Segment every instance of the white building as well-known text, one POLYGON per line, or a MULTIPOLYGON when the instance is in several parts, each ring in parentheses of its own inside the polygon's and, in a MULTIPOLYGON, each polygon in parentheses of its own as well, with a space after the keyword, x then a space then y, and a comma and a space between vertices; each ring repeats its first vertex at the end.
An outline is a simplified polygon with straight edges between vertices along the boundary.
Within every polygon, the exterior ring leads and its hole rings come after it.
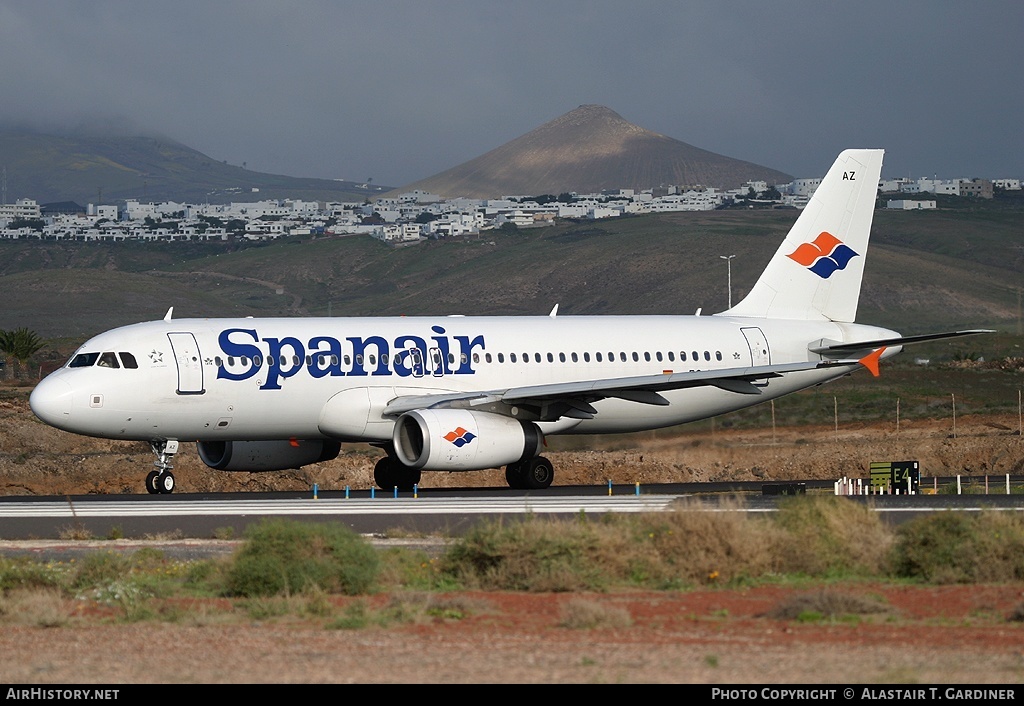
POLYGON ((15 204, 6 204, 0 205, 0 221, 10 222, 16 220, 39 220, 42 216, 40 207, 34 199, 18 199, 15 204))
POLYGON ((936 209, 936 201, 932 200, 887 200, 886 209, 905 210, 915 210, 936 209))

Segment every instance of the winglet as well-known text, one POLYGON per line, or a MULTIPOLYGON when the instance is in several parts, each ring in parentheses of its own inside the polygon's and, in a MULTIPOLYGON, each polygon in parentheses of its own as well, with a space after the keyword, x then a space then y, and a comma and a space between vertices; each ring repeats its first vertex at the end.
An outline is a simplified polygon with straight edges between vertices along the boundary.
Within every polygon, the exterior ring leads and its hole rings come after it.
POLYGON ((168 309, 168 310, 163 320, 167 322, 171 321, 173 309, 173 306, 168 309))
POLYGON ((879 368, 879 361, 882 354, 886 349, 884 346, 877 349, 873 352, 858 360, 859 363, 869 370, 874 377, 879 377, 880 373, 879 368))
POLYGON ((556 303, 551 311, 548 316, 552 318, 554 318, 557 316, 558 304, 556 303))

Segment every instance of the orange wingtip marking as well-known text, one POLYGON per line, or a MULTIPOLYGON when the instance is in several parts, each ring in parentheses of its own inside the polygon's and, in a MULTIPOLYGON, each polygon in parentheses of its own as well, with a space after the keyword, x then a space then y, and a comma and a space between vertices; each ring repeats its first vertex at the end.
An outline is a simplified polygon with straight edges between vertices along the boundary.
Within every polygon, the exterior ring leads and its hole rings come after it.
POLYGON ((295 447, 299 447, 299 443, 297 439, 292 437, 289 441, 290 446, 295 447))
POLYGON ((662 374, 666 375, 670 375, 673 374, 673 370, 667 369, 663 369, 662 374))
POLYGON ((879 364, 880 358, 886 347, 882 347, 865 356, 858 361, 859 363, 869 370, 874 377, 878 377, 880 375, 879 364))

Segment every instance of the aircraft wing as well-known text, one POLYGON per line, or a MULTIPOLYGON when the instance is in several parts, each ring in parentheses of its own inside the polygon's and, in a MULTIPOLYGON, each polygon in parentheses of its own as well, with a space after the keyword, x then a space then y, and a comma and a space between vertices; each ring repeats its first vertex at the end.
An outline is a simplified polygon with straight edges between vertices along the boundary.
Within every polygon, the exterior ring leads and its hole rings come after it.
POLYGON ((704 386, 711 386, 741 394, 762 394, 755 382, 778 377, 788 373, 840 366, 853 366, 864 363, 856 359, 841 360, 815 361, 711 370, 706 370, 546 384, 486 391, 403 396, 391 400, 383 411, 386 416, 397 416, 412 410, 431 408, 464 408, 487 409, 500 412, 502 407, 515 405, 535 408, 540 419, 549 421, 563 416, 590 419, 598 412, 590 403, 604 398, 616 398, 654 405, 668 405, 669 401, 659 393, 670 390, 704 386))
POLYGON ((912 344, 951 338, 989 333, 993 334, 994 330, 984 329, 974 329, 958 331, 919 335, 867 341, 851 342, 833 342, 826 339, 821 341, 820 345, 814 346, 809 346, 808 351, 824 355, 835 354, 852 354, 859 351, 867 351, 882 347, 902 346, 912 344))

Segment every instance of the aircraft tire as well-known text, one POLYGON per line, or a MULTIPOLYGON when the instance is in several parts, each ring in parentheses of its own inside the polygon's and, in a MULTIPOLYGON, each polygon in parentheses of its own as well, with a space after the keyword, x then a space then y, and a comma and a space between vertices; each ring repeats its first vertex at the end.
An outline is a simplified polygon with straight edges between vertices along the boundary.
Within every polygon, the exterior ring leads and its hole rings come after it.
POLYGON ((373 476, 377 487, 383 490, 391 490, 396 484, 393 469, 393 460, 389 457, 385 456, 377 461, 374 467, 373 476))
POLYGON ((539 456, 523 463, 523 481, 527 489, 543 489, 547 488, 551 485, 554 476, 553 465, 548 459, 539 456))
POLYGON ((505 476, 508 486, 513 489, 526 489, 524 474, 524 464, 520 462, 507 464, 505 471, 505 476))
POLYGON ((161 492, 158 484, 159 472, 154 470, 147 475, 145 483, 148 493, 153 494, 158 494, 161 492))
POLYGON ((162 494, 171 494, 175 487, 175 479, 172 473, 168 471, 166 471, 159 475, 156 481, 158 488, 158 492, 162 494))
POLYGON ((374 480, 378 488, 388 491, 393 490, 397 487, 399 491, 412 491, 421 480, 421 473, 419 469, 408 468, 392 457, 387 456, 378 460, 374 468, 374 480))

